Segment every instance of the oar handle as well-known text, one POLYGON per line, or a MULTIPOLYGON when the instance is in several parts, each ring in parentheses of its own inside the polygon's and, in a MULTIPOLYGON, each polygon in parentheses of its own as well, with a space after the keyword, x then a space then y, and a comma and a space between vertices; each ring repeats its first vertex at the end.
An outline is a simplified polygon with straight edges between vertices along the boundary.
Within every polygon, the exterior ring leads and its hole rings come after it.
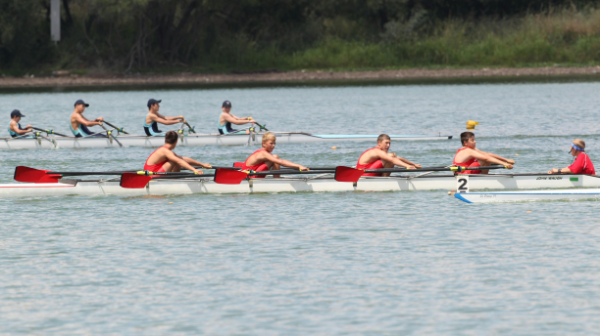
POLYGON ((402 172, 414 172, 437 171, 443 171, 460 172, 468 170, 480 170, 499 169, 503 169, 507 167, 501 166, 497 166, 472 167, 467 167, 457 166, 445 168, 431 168, 409 169, 388 168, 380 169, 371 169, 363 170, 367 173, 381 173, 402 172))
POLYGON ((265 126, 255 121, 253 122, 261 128, 259 129, 265 129, 263 130, 269 131, 265 126))
POLYGON ((120 175, 126 173, 134 173, 137 171, 133 170, 129 170, 131 171, 116 171, 94 172, 56 172, 52 171, 46 172, 46 174, 51 175, 73 176, 97 175, 120 175))
POLYGON ((55 132, 51 129, 43 129, 35 127, 32 127, 32 129, 39 131, 46 132, 44 133, 49 134, 47 135, 53 134, 64 137, 69 137, 69 136, 59 133, 55 132))
POLYGON ((195 134, 196 133, 194 129, 194 127, 192 127, 186 120, 185 124, 189 129, 189 131, 195 134))
MULTIPOLYGON (((211 169, 218 169, 222 168, 227 169, 240 170, 241 168, 242 167, 222 166, 211 166, 211 168, 207 168, 200 166, 193 166, 194 168, 211 169)), ((320 171, 327 170, 332 170, 332 171, 336 169, 336 167, 308 167, 310 171, 316 170, 320 171)), ((283 167, 282 166, 281 171, 287 171, 291 170, 296 171, 300 171, 296 168, 291 168, 283 167)))
POLYGON ((150 171, 145 170, 141 171, 137 171, 133 172, 138 175, 151 176, 201 176, 205 174, 184 173, 182 172, 154 172, 150 171))
POLYGON ((105 123, 116 130, 120 132, 126 134, 130 134, 127 132, 123 130, 125 129, 117 127, 114 125, 106 121, 103 122, 105 123))
POLYGON ((243 172, 248 172, 248 175, 255 175, 259 176, 268 175, 301 175, 314 174, 331 173, 335 173, 335 170, 326 170, 310 171, 288 170, 274 170, 272 171, 262 171, 258 172, 254 171, 245 171, 243 172))

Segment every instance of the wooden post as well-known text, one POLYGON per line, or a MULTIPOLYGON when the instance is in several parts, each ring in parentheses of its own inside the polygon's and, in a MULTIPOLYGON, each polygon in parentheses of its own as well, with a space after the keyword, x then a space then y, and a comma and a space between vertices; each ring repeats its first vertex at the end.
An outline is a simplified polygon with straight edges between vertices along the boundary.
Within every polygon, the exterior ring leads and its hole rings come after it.
POLYGON ((60 0, 51 0, 50 18, 51 24, 51 40, 55 42, 59 42, 61 38, 60 15, 60 0))

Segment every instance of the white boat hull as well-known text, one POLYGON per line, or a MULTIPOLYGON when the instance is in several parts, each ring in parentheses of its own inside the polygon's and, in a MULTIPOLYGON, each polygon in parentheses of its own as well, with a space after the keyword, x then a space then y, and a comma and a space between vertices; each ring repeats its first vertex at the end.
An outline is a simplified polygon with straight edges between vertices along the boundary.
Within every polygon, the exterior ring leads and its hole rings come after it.
MULTIPOLYGON (((13 149, 55 149, 64 148, 68 149, 81 148, 97 148, 120 147, 119 143, 111 138, 90 137, 86 138, 62 137, 55 136, 49 141, 43 138, 31 139, 0 138, 0 149, 8 150, 13 149)), ((187 134, 181 137, 178 146, 186 146, 191 147, 213 145, 227 146, 240 145, 259 145, 263 139, 260 133, 252 136, 241 134, 224 135, 216 134, 187 134)), ((277 144, 296 143, 332 142, 337 143, 351 141, 376 141, 378 135, 316 135, 300 132, 273 132, 277 137, 277 144)), ((116 138, 124 147, 143 147, 156 148, 164 145, 164 137, 158 136, 156 137, 121 135, 116 138)), ((394 135, 390 135, 393 141, 419 141, 450 140, 452 136, 394 135)))
POLYGON ((584 189, 562 190, 540 190, 538 191, 530 190, 507 192, 486 192, 464 193, 456 193, 455 197, 467 203, 493 203, 516 202, 545 201, 570 200, 600 199, 600 189, 584 189))
MULTIPOLYGON (((269 178, 244 180, 240 185, 230 185, 218 184, 207 178, 159 180, 152 180, 145 189, 125 189, 120 187, 118 180, 72 180, 62 179, 61 183, 49 184, 0 184, 0 198, 19 197, 36 197, 78 195, 93 196, 111 195, 126 196, 186 194, 261 193, 300 192, 331 192, 374 191, 378 192, 391 191, 399 192, 404 191, 451 190, 457 189, 457 178, 463 178, 464 174, 458 177, 451 175, 430 175, 414 178, 407 176, 379 177, 369 177, 360 179, 356 184, 350 183, 336 182, 332 177, 323 177, 311 179, 305 178, 283 178, 277 179, 269 178)), ((469 181, 469 189, 474 190, 499 190, 575 188, 590 187, 600 188, 600 177, 585 175, 553 175, 553 179, 547 179, 548 175, 538 174, 516 174, 514 175, 471 175, 469 181)))

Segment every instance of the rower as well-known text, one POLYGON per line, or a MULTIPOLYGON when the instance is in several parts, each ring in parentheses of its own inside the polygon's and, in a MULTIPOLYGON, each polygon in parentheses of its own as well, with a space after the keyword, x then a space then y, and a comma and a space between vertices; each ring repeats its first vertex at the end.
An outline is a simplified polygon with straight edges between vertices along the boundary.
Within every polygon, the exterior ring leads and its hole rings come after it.
POLYGON ((10 117, 11 115, 11 120, 8 129, 9 133, 12 138, 20 137, 23 138, 30 137, 29 135, 23 136, 27 133, 32 131, 32 126, 28 125, 23 129, 19 123, 19 121, 26 115, 22 115, 20 111, 15 109, 11 112, 10 117))
MULTIPOLYGON (((241 166, 242 170, 248 170, 256 172, 272 170, 280 170, 281 166, 299 169, 301 171, 307 171, 310 169, 303 166, 280 158, 272 153, 276 145, 276 136, 270 132, 263 135, 262 140, 262 147, 249 156, 241 166)), ((266 176, 249 176, 255 178, 263 178, 266 176)), ((281 177, 278 175, 274 175, 275 178, 281 177)))
POLYGON ((255 123, 252 117, 248 117, 242 118, 237 117, 230 112, 232 107, 231 101, 225 100, 222 105, 222 111, 221 115, 219 119, 219 125, 218 130, 220 134, 231 134, 229 133, 238 134, 249 134, 249 130, 244 131, 240 130, 232 129, 231 124, 240 125, 251 123, 255 123))
MULTIPOLYGON (((475 134, 471 132, 463 132, 461 135, 461 142, 463 147, 457 150, 453 162, 454 166, 471 167, 491 166, 492 164, 496 164, 504 166, 508 169, 512 169, 515 162, 514 160, 507 159, 495 154, 484 152, 476 148, 475 134)), ((490 170, 466 170, 458 173, 465 174, 488 174, 490 170)))
POLYGON ((174 117, 170 117, 164 116, 158 113, 160 107, 159 104, 162 100, 149 99, 147 105, 149 110, 147 115, 145 119, 144 128, 145 134, 148 136, 162 136, 164 135, 161 130, 158 129, 158 123, 165 125, 171 125, 179 123, 186 123, 183 115, 178 116, 174 117))
POLYGON ((102 125, 103 121, 104 121, 103 117, 99 117, 91 121, 87 119, 83 116, 83 111, 84 113, 86 107, 90 105, 86 103, 80 99, 75 102, 74 106, 74 110, 70 118, 70 128, 73 133, 76 137, 87 137, 91 136, 98 137, 107 137, 103 134, 95 134, 87 128, 89 127, 97 125, 102 125))
POLYGON ((155 150, 147 159, 144 166, 144 170, 155 172, 178 172, 183 168, 191 171, 197 174, 203 174, 203 172, 193 167, 192 165, 210 169, 212 166, 207 163, 202 163, 187 157, 183 157, 178 155, 173 152, 177 144, 178 138, 177 132, 173 131, 168 131, 165 135, 165 145, 155 150))
POLYGON ((578 174, 582 174, 595 175, 595 170, 593 164, 591 160, 585 151, 585 142, 580 139, 575 139, 572 143, 569 153, 576 158, 572 165, 561 169, 555 168, 548 171, 548 174, 569 173, 578 174))
MULTIPOLYGON (((398 156, 394 153, 388 153, 391 143, 390 137, 386 134, 381 134, 377 139, 377 147, 371 148, 362 153, 357 162, 356 168, 361 170, 370 169, 392 168, 395 166, 400 166, 409 169, 421 168, 421 165, 417 164, 398 156)), ((361 176, 389 176, 391 173, 366 173, 361 176)))

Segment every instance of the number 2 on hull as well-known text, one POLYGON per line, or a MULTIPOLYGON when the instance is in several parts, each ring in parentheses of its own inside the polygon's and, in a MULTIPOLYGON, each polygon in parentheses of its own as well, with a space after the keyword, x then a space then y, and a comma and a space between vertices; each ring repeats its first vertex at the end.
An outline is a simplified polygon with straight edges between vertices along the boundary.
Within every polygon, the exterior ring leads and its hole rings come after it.
POLYGON ((458 193, 468 193, 469 191, 469 177, 468 175, 464 175, 460 176, 460 175, 456 177, 457 185, 457 189, 456 189, 458 193))

